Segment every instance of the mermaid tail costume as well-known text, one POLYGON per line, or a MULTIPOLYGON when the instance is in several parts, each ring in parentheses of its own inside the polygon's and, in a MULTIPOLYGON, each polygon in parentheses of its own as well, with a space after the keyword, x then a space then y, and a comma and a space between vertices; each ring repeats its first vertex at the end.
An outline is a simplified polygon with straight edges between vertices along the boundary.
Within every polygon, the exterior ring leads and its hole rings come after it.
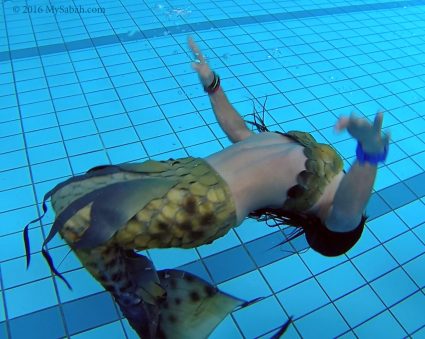
MULTIPOLYGON (((46 212, 46 200, 50 197, 57 217, 43 246, 43 252, 53 271, 60 276, 54 268, 50 257, 44 247, 58 231, 64 238, 87 269, 113 296, 133 328, 142 338, 205 338, 236 307, 249 304, 244 301, 219 291, 214 286, 191 274, 177 270, 156 271, 150 259, 133 251, 169 247, 191 248, 209 243, 226 234, 236 223, 235 206, 228 185, 205 160, 192 157, 158 162, 150 160, 143 163, 130 163, 93 168, 83 175, 74 177, 58 185, 44 197, 43 208, 46 212)), ((291 132, 285 135, 302 145, 307 158, 306 169, 299 174, 296 185, 287 192, 288 198, 281 210, 303 211, 311 207, 322 194, 324 188, 336 174, 342 170, 342 161, 330 146, 319 144, 307 133, 291 132)), ((29 254, 28 225, 25 234, 26 249, 29 254)))

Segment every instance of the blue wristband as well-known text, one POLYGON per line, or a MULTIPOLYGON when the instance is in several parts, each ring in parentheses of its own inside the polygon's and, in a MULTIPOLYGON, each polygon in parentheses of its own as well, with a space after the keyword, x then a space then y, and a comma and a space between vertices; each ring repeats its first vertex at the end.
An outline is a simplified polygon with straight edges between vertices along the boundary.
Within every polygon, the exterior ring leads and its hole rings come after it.
POLYGON ((389 144, 387 143, 384 147, 384 151, 381 153, 375 154, 371 154, 365 153, 360 142, 358 142, 356 150, 357 161, 358 160, 360 164, 369 163, 373 165, 377 165, 379 163, 385 162, 385 161, 387 157, 389 148, 389 144))

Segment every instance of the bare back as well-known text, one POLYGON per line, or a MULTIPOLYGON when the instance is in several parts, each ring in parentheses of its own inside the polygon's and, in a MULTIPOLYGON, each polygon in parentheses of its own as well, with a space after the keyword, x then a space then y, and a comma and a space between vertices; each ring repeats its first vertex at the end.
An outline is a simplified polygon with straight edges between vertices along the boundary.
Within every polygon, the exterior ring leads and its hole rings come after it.
MULTIPOLYGON (((265 133, 255 134, 223 150, 209 156, 205 159, 223 178, 228 184, 232 192, 236 206, 239 225, 251 211, 261 208, 270 207, 280 207, 286 199, 288 189, 296 184, 296 177, 305 167, 306 158, 303 152, 303 147, 289 138, 276 133, 266 132, 265 133)), ((323 213, 323 208, 329 209, 337 187, 342 177, 338 175, 325 191, 323 195, 309 211, 318 214, 323 213)))

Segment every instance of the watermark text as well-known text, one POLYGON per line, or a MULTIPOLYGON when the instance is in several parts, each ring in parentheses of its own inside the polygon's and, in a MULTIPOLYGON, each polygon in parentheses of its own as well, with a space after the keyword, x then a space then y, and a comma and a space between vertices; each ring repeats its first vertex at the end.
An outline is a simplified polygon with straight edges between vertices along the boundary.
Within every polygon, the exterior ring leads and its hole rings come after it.
POLYGON ((52 14, 56 15, 61 14, 88 14, 92 13, 99 14, 105 14, 105 8, 101 7, 87 7, 79 5, 77 6, 67 5, 69 6, 62 5, 58 6, 54 5, 45 5, 41 6, 35 5, 25 5, 21 6, 13 6, 13 13, 32 14, 52 14))

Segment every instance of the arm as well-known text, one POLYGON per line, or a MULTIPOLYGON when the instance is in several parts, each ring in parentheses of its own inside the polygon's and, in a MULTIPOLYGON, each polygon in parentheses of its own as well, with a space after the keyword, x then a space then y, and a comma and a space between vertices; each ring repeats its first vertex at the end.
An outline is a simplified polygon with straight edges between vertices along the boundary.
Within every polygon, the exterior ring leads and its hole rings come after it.
MULTIPOLYGON (((370 197, 377 172, 377 165, 368 163, 360 164, 360 162, 356 161, 342 180, 335 194, 333 205, 325 222, 328 228, 332 230, 341 232, 353 230, 359 223, 368 201, 370 197)), ((383 118, 382 113, 377 113, 373 126, 365 120, 352 117, 348 118, 341 118, 335 128, 340 131, 347 128, 350 134, 359 141, 362 146, 365 153, 370 154, 382 154, 386 145, 389 140, 389 134, 382 137, 381 133, 383 118)))
POLYGON ((343 232, 353 230, 359 223, 371 194, 377 171, 377 167, 369 164, 361 165, 356 161, 351 167, 349 171, 344 177, 338 187, 330 213, 325 222, 326 225, 330 230, 343 232))
MULTIPOLYGON (((229 102, 225 94, 220 87, 217 91, 209 95, 211 104, 216 117, 221 127, 229 138, 234 143, 240 141, 252 135, 253 133, 246 126, 244 121, 240 115, 229 102)), ((189 45, 195 56, 199 62, 192 63, 192 66, 199 76, 202 84, 207 87, 214 81, 214 75, 205 60, 199 48, 190 37, 189 39, 189 45)))
POLYGON ((254 133, 248 129, 244 121, 240 115, 229 102, 223 90, 221 88, 216 92, 209 95, 210 101, 212 105, 213 110, 218 121, 221 127, 229 138, 233 143, 243 140, 254 133))

